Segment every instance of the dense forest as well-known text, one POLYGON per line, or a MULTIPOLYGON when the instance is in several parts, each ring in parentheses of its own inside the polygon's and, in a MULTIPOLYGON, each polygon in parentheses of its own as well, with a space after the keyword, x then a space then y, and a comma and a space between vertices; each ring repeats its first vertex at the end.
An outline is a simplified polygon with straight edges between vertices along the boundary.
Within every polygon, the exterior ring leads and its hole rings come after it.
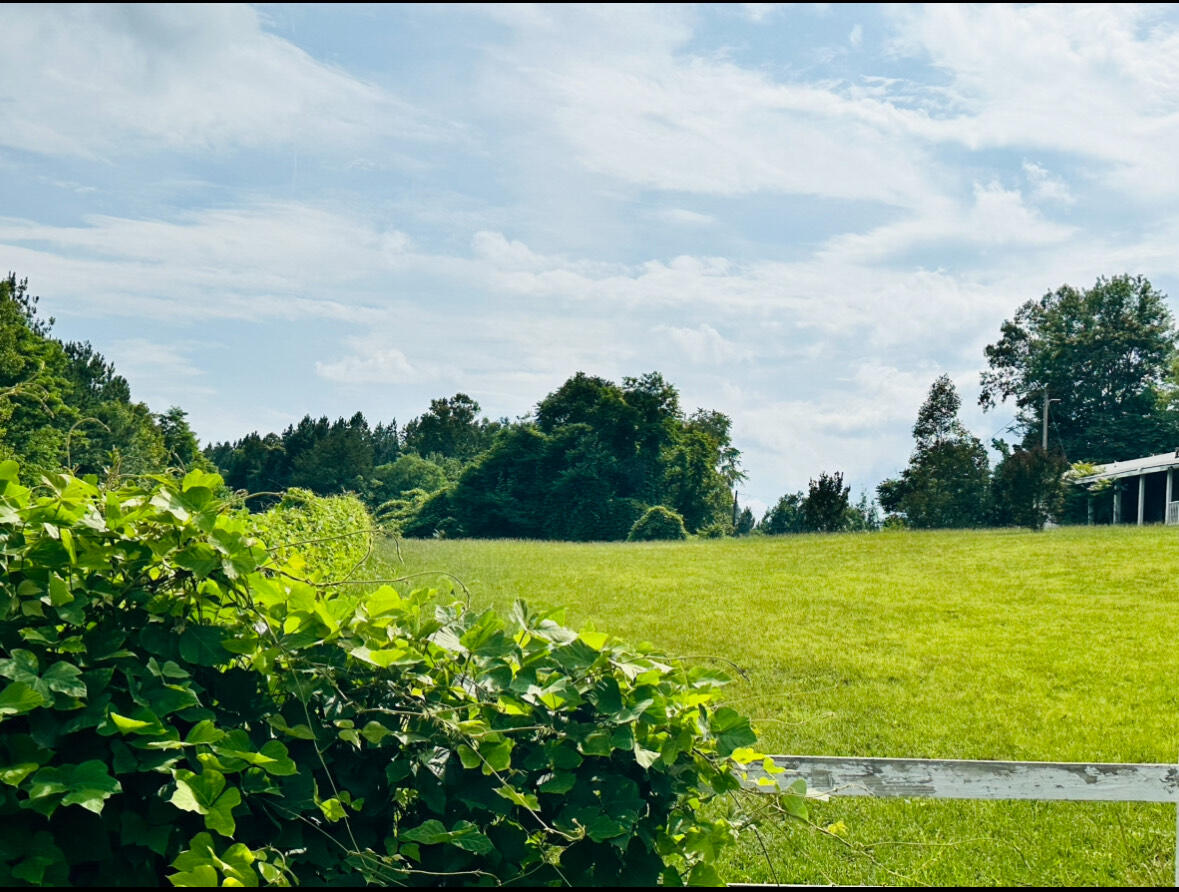
POLYGON ((332 419, 307 416, 283 430, 210 445, 202 451, 179 406, 158 414, 132 399, 127 381, 87 342, 60 342, 24 281, 11 274, 0 282, 0 458, 17 458, 33 472, 69 467, 82 474, 115 475, 200 467, 219 470, 229 487, 264 495, 255 503, 263 508, 291 486, 326 495, 355 492, 379 518, 407 535, 616 541, 664 526, 674 534, 714 536, 878 529, 883 525, 929 528, 1019 524, 1038 528, 1049 518, 1078 519, 1078 494, 1065 483, 1070 463, 1115 461, 1179 446, 1179 388, 1176 329, 1164 296, 1142 277, 1100 278, 1091 289, 1063 287, 1022 305, 987 351, 980 403, 989 410, 1010 399, 1016 404, 1015 441, 992 440, 1000 460, 991 468, 986 447, 959 421, 960 397, 949 375, 936 378, 913 426, 914 449, 907 468, 877 486, 879 505, 866 494, 853 503, 840 471, 821 470, 805 490, 785 494, 758 520, 737 501, 737 486, 745 479, 729 416, 713 409, 684 410, 676 387, 654 371, 615 382, 578 371, 519 420, 485 418, 478 403, 464 392, 433 400, 422 414, 399 426, 396 419, 371 424, 361 412, 332 419), (668 511, 669 524, 638 523, 655 507, 668 511), (1051 407, 1047 447, 1042 440, 1046 405, 1051 407))

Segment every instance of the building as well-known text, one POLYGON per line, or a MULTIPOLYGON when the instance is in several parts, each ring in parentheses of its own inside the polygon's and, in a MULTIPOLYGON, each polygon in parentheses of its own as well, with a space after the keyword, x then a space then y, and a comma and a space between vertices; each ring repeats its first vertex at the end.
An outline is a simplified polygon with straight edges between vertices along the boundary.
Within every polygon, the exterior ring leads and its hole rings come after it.
POLYGON ((1090 493, 1087 521, 1091 524, 1095 522, 1095 514, 1110 511, 1110 521, 1115 524, 1135 522, 1139 525, 1150 523, 1179 524, 1179 501, 1175 501, 1174 471, 1179 467, 1179 449, 1173 452, 1102 465, 1098 473, 1074 479, 1075 484, 1088 486, 1106 480, 1111 481, 1109 496, 1098 497, 1090 493))

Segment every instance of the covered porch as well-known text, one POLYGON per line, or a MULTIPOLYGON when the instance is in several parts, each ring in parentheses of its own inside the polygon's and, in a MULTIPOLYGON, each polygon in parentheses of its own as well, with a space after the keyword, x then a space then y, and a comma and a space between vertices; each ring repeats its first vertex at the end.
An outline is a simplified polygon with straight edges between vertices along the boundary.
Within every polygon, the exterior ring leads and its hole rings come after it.
POLYGON ((1179 467, 1179 449, 1174 452, 1105 464, 1098 473, 1074 479, 1077 485, 1088 485, 1103 481, 1112 481, 1109 490, 1100 494, 1090 493, 1088 497, 1088 523, 1179 524, 1179 501, 1176 502, 1175 469, 1179 467))

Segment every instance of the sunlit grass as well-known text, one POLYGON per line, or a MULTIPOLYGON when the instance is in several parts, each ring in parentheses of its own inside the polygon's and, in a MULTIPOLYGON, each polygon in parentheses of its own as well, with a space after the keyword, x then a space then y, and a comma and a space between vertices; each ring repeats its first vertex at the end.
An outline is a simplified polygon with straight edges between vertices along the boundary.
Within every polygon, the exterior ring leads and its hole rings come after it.
MULTIPOLYGON (((407 541, 401 545, 408 571, 447 570, 465 581, 476 603, 506 607, 518 596, 536 605, 563 606, 570 625, 591 624, 631 642, 650 641, 670 655, 734 662, 748 675, 731 686, 728 701, 754 717, 765 751, 800 754, 1075 761, 1177 761, 1178 757, 1179 580, 1174 572, 1179 529, 1155 528, 1067 528, 1039 534, 1011 531, 851 534, 649 544, 578 544, 533 542, 407 541)), ((842 820, 846 844, 799 824, 768 827, 777 878, 786 882, 968 884, 1159 884, 1173 881, 1174 807, 1153 805, 842 800, 813 806, 812 819, 823 827, 842 820)), ((750 842, 731 860, 731 878, 767 882, 773 875, 759 849, 750 842)))

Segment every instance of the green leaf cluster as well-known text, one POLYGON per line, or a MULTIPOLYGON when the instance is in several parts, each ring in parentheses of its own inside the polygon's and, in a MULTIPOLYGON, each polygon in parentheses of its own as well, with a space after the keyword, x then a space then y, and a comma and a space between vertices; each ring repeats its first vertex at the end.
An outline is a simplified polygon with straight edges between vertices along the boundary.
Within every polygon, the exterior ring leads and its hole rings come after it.
POLYGON ((253 517, 221 500, 222 479, 196 469, 179 481, 158 476, 103 489, 95 479, 49 474, 34 487, 22 486, 15 461, 0 462, 0 883, 206 885, 520 883, 535 884, 714 883, 717 851, 732 840, 737 821, 708 804, 738 787, 733 769, 759 757, 749 720, 716 704, 725 677, 711 669, 673 665, 645 648, 628 649, 591 630, 576 633, 520 604, 508 618, 439 602, 434 592, 382 586, 363 597, 336 583, 337 566, 314 566, 302 549, 351 540, 349 536, 287 548, 274 535, 320 533, 320 523, 372 522, 346 503, 323 504, 296 493, 270 517, 253 517), (285 513, 340 512, 304 528, 285 513))

